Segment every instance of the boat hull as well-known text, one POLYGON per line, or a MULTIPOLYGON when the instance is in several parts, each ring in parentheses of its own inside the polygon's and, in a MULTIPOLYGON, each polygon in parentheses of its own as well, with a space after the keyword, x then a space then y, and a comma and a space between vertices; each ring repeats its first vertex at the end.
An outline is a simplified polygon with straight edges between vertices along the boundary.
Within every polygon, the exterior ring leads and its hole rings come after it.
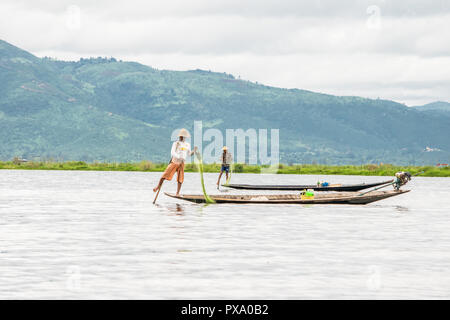
POLYGON ((388 180, 386 181, 368 184, 342 185, 343 184, 336 185, 332 185, 325 187, 319 187, 316 185, 261 185, 239 184, 225 184, 221 186, 237 189, 258 190, 268 190, 291 191, 298 191, 308 189, 312 189, 316 191, 327 191, 346 192, 350 192, 363 190, 369 188, 376 187, 394 181, 392 180, 388 180))
MULTIPOLYGON (((370 203, 409 192, 410 190, 393 190, 389 191, 374 191, 362 195, 357 192, 335 193, 320 194, 315 196, 314 199, 301 199, 300 194, 267 195, 209 195, 209 197, 217 203, 262 204, 354 204, 361 205, 370 203)), ((169 193, 165 193, 167 196, 182 200, 198 203, 206 203, 205 199, 203 195, 179 195, 179 196, 169 193)))

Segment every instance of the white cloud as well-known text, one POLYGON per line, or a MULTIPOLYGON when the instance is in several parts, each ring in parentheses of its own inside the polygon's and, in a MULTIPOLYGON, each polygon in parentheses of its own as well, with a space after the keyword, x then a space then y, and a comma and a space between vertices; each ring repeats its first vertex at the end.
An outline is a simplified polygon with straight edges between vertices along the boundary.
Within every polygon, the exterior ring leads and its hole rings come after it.
POLYGON ((0 38, 41 56, 46 55, 67 59, 91 56, 113 56, 126 60, 133 60, 159 68, 180 70, 200 68, 227 72, 270 85, 285 87, 295 87, 336 94, 378 97, 416 104, 439 100, 450 100, 450 93, 447 89, 450 79, 450 15, 448 1, 336 1, 281 1, 193 0, 105 2, 77 1, 43 1, 3 0, 0 6, 0 38), (67 23, 72 17, 66 12, 70 4, 80 7, 80 29, 76 24, 67 23), (374 5, 377 10, 366 9, 374 5))

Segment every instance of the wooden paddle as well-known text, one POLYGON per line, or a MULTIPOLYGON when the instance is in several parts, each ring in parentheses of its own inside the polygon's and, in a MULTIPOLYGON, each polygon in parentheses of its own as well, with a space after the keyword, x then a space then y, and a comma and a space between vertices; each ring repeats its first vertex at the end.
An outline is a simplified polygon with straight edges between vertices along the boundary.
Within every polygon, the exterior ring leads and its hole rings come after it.
POLYGON ((153 204, 155 204, 159 194, 162 186, 158 189, 158 190, 153 202, 153 204))
POLYGON ((370 190, 359 194, 358 196, 360 196, 364 195, 373 191, 375 191, 382 188, 386 187, 390 185, 393 185, 394 183, 395 182, 391 182, 387 183, 383 185, 370 190))
MULTIPOLYGON (((396 182, 391 181, 393 182, 390 182, 386 184, 373 189, 366 192, 360 193, 359 196, 361 196, 370 192, 386 187, 387 186, 392 185, 396 182)), ((424 171, 420 171, 422 172, 419 172, 411 176, 412 177, 418 176, 419 175, 423 173, 424 173, 424 171)))
POLYGON ((229 176, 225 183, 225 185, 228 185, 231 179, 232 174, 233 170, 234 163, 233 163, 231 164, 230 165, 230 169, 229 176))

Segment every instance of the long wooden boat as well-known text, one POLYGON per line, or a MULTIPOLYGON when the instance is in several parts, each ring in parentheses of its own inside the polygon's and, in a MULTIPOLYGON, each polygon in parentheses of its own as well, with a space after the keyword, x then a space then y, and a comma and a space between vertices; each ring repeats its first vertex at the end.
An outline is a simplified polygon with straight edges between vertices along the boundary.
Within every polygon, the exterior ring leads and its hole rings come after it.
MULTIPOLYGON (((235 203, 246 204, 250 203, 259 204, 362 204, 366 204, 402 194, 409 192, 411 190, 391 190, 389 191, 373 191, 362 195, 358 192, 326 193, 315 194, 314 199, 301 199, 300 194, 285 194, 271 195, 267 194, 263 195, 209 195, 216 203, 235 203)), ((203 195, 177 195, 170 193, 165 193, 167 196, 182 200, 198 203, 202 203, 206 202, 203 195)))
POLYGON ((379 186, 393 181, 392 179, 390 180, 368 184, 364 183, 360 184, 332 184, 325 187, 314 185, 262 185, 240 184, 224 184, 221 186, 237 189, 262 190, 273 190, 298 191, 308 189, 312 189, 316 191, 329 191, 346 192, 359 191, 365 189, 379 186))

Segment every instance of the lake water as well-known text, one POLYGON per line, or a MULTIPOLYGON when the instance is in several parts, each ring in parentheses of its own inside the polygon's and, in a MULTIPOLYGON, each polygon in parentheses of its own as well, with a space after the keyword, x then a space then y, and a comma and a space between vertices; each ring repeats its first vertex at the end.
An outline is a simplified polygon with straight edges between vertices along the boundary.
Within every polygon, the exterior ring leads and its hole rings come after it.
MULTIPOLYGON (((450 298, 450 178, 414 178, 405 188, 412 192, 364 206, 338 205, 247 205, 219 204, 206 206, 169 198, 161 193, 156 206, 151 204, 154 196, 152 190, 161 173, 54 171, 16 171, 0 170, 0 299, 26 298, 55 299, 85 298, 90 299, 153 299, 180 298, 220 299, 224 298, 257 299, 440 298, 450 298)), ((283 184, 314 183, 319 179, 333 183, 352 183, 382 181, 387 177, 270 175, 234 174, 232 183, 260 183, 283 184)), ((201 191, 199 173, 186 173, 182 193, 197 193, 201 191)), ((218 192, 214 187, 217 174, 206 174, 206 182, 211 195, 218 192)), ((176 192, 176 182, 165 183, 162 190, 176 192)))

